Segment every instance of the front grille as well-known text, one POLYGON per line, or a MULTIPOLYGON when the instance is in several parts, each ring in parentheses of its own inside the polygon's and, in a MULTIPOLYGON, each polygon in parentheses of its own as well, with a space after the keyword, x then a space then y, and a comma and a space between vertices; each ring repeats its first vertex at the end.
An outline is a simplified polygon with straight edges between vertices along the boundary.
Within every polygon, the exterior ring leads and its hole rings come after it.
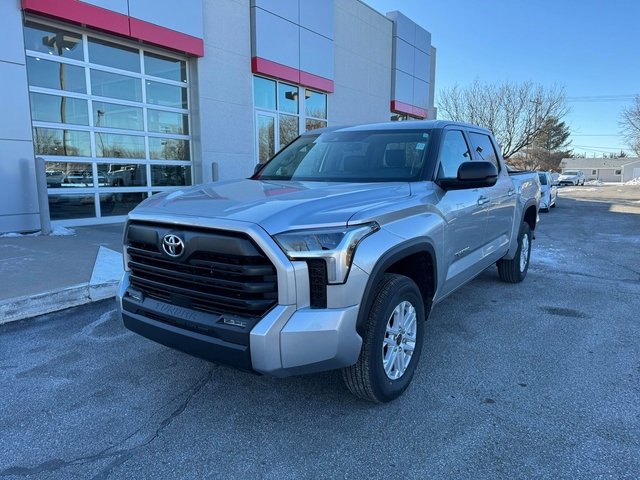
POLYGON ((127 230, 127 252, 129 256, 130 282, 133 287, 142 291, 149 297, 181 307, 214 314, 233 313, 248 316, 261 316, 277 303, 277 273, 272 263, 249 237, 243 234, 209 230, 132 223, 127 230), (185 242, 185 253, 181 259, 172 259, 161 252, 160 245, 167 232, 179 235, 185 242))

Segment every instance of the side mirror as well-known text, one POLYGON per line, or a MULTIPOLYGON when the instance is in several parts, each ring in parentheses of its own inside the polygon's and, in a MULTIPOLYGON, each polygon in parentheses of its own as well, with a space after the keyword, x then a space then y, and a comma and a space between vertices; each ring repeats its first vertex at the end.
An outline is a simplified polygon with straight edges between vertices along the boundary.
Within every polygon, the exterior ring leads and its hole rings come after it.
POLYGON ((498 178, 498 171, 494 163, 487 161, 469 161, 461 164, 458 170, 457 178, 443 178, 438 181, 439 186, 445 190, 452 190, 478 188, 494 186, 498 178))

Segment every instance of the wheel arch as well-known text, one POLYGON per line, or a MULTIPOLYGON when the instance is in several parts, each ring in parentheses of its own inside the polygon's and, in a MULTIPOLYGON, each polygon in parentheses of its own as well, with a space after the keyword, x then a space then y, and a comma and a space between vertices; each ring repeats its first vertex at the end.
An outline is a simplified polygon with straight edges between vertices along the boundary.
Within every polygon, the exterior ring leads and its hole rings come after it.
POLYGON ((534 200, 526 205, 523 217, 523 221, 527 223, 532 231, 534 231, 536 226, 537 220, 537 210, 536 205, 534 200))
POLYGON ((406 276, 415 282, 422 295, 425 309, 425 318, 428 318, 437 285, 437 268, 435 250, 433 243, 429 239, 421 238, 407 241, 396 246, 383 254, 375 265, 367 282, 358 314, 356 329, 359 335, 363 335, 366 324, 366 320, 374 300, 374 294, 377 286, 385 273, 393 273, 406 276))

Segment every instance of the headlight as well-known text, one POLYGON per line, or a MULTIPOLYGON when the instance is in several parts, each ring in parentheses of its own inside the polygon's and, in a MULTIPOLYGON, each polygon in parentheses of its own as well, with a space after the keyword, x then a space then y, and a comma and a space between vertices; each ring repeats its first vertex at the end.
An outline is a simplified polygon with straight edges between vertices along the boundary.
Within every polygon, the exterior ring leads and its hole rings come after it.
POLYGON ((375 222, 351 227, 324 228, 284 232, 273 236, 274 239, 290 260, 317 259, 324 259, 327 264, 327 279, 329 283, 343 283, 348 273, 358 244, 367 236, 380 229, 379 225, 375 222))

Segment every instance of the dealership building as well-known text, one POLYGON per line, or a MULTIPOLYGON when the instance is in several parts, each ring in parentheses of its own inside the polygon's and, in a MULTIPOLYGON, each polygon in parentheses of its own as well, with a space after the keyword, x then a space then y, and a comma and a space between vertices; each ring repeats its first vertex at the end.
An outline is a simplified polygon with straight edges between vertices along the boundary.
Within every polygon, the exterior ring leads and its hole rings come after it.
POLYGON ((263 162, 304 131, 328 126, 429 118, 435 118, 433 99, 436 54, 428 31, 398 11, 382 14, 358 0, 39 0, 1 0, 0 5, 0 29, 9 40, 0 53, 0 233, 40 231, 39 196, 47 198, 52 225, 71 226, 118 222, 137 204, 154 193, 181 186, 250 176, 258 162, 263 162), (44 159, 44 172, 37 179, 35 157, 44 159))

